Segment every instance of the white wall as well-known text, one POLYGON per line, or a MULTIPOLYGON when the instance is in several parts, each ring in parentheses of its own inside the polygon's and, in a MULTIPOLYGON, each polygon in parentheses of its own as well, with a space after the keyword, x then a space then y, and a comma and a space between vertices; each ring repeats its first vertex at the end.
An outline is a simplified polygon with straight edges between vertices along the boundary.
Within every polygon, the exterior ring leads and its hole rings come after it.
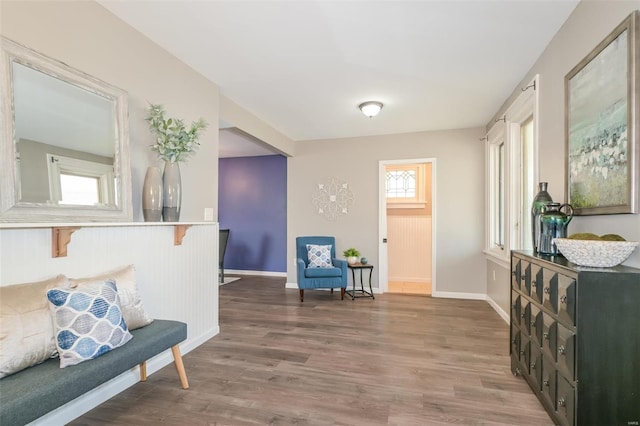
POLYGON ((431 283, 432 267, 431 268, 432 252, 431 244, 432 238, 432 216, 420 215, 399 215, 387 214, 387 231, 388 281, 431 283))
MULTIPOLYGON (((295 256, 295 237, 306 235, 334 235, 339 257, 347 247, 356 247, 375 266, 379 266, 378 249, 378 228, 379 160, 434 158, 438 162, 433 174, 434 190, 434 229, 436 260, 434 267, 439 292, 485 294, 485 266, 482 255, 484 214, 484 162, 483 145, 479 139, 485 134, 482 128, 388 135, 354 138, 296 142, 295 156, 288 159, 288 283, 296 283, 296 270, 293 260, 295 256), (340 217, 335 221, 329 221, 317 213, 312 203, 312 195, 318 184, 331 176, 347 182, 354 195, 354 202, 348 214, 340 217)), ((374 271, 374 286, 378 285, 378 267, 374 271)))
MULTIPOLYGON (((496 112, 495 117, 501 117, 509 104, 520 92, 520 87, 524 87, 536 73, 540 75, 539 153, 540 163, 540 181, 549 181, 549 192, 554 200, 565 202, 564 180, 565 174, 564 109, 564 76, 597 45, 625 18, 634 10, 640 9, 640 1, 603 1, 583 0, 576 8, 533 66, 514 90, 510 98, 500 110, 496 112)), ((627 215, 576 216, 569 225, 569 232, 592 232, 597 234, 616 233, 631 241, 640 241, 640 215, 627 215)), ((509 312, 509 273, 497 273, 504 279, 487 282, 488 295, 499 304, 504 311, 509 312)), ((636 250, 624 264, 629 266, 640 267, 640 249, 636 250)), ((488 260, 487 269, 501 267, 488 260)), ((488 124, 487 129, 494 123, 492 119, 488 124)))
POLYGON ((141 202, 141 189, 147 167, 156 162, 155 154, 149 150, 152 140, 147 124, 144 120, 148 103, 159 103, 165 106, 170 116, 184 119, 188 123, 202 116, 211 126, 203 135, 199 151, 188 163, 181 165, 183 189, 183 206, 181 220, 188 221, 204 220, 204 207, 212 207, 217 221, 218 87, 120 20, 94 1, 4 1, 0 3, 0 30, 2 35, 127 91, 129 96, 131 155, 134 220, 142 221, 141 202))

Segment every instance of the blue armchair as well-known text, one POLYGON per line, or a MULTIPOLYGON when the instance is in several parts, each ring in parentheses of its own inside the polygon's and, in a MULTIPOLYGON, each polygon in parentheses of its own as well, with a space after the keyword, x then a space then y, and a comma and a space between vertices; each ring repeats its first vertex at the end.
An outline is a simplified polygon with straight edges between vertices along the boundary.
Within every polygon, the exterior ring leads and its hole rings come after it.
POLYGON ((305 236, 296 238, 297 268, 297 282, 300 292, 300 301, 303 302, 304 298, 304 290, 309 289, 330 288, 332 293, 334 288, 341 288, 341 299, 343 300, 348 281, 347 270, 347 261, 336 259, 335 238, 326 236, 305 236), (331 245, 330 251, 331 265, 328 267, 309 267, 309 261, 307 244, 322 245, 331 245))

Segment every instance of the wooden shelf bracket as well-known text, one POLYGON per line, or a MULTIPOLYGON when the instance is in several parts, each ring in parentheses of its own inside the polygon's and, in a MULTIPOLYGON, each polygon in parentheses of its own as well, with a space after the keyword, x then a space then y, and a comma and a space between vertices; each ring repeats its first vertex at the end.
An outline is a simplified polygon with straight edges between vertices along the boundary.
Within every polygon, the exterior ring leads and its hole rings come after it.
POLYGON ((56 258, 59 257, 67 257, 67 247, 71 240, 71 235, 77 230, 81 227, 68 227, 52 227, 52 257, 56 258))
MULTIPOLYGON (((52 257, 56 258, 61 257, 67 257, 67 247, 71 240, 71 235, 77 230, 82 228, 82 226, 52 226, 52 257)), ((182 225, 174 225, 174 245, 182 245, 182 242, 188 230, 192 225, 188 224, 182 225)))
POLYGON ((174 245, 181 245, 184 237, 185 236, 187 231, 191 226, 192 225, 174 225, 174 245))

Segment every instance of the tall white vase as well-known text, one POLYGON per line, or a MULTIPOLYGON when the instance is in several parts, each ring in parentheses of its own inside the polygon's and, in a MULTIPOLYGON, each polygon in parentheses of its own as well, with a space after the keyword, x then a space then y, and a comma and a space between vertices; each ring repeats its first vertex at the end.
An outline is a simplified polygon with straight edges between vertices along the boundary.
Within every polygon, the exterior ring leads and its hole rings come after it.
POLYGON ((162 213, 163 221, 168 222, 178 222, 181 208, 181 178, 179 164, 177 163, 165 162, 163 177, 163 208, 162 213))
POLYGON ((147 168, 142 191, 142 201, 143 217, 146 222, 159 222, 162 218, 163 196, 163 191, 162 172, 159 167, 154 167, 152 166, 147 168))

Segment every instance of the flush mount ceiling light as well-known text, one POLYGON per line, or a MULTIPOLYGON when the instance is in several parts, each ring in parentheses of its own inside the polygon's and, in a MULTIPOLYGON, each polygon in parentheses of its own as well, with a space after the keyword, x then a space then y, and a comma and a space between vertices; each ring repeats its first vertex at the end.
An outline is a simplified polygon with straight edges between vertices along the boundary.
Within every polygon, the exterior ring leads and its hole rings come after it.
POLYGON ((370 118, 374 117, 375 116, 379 113, 383 106, 384 105, 380 102, 374 101, 370 101, 359 104, 359 108, 363 114, 370 118))

